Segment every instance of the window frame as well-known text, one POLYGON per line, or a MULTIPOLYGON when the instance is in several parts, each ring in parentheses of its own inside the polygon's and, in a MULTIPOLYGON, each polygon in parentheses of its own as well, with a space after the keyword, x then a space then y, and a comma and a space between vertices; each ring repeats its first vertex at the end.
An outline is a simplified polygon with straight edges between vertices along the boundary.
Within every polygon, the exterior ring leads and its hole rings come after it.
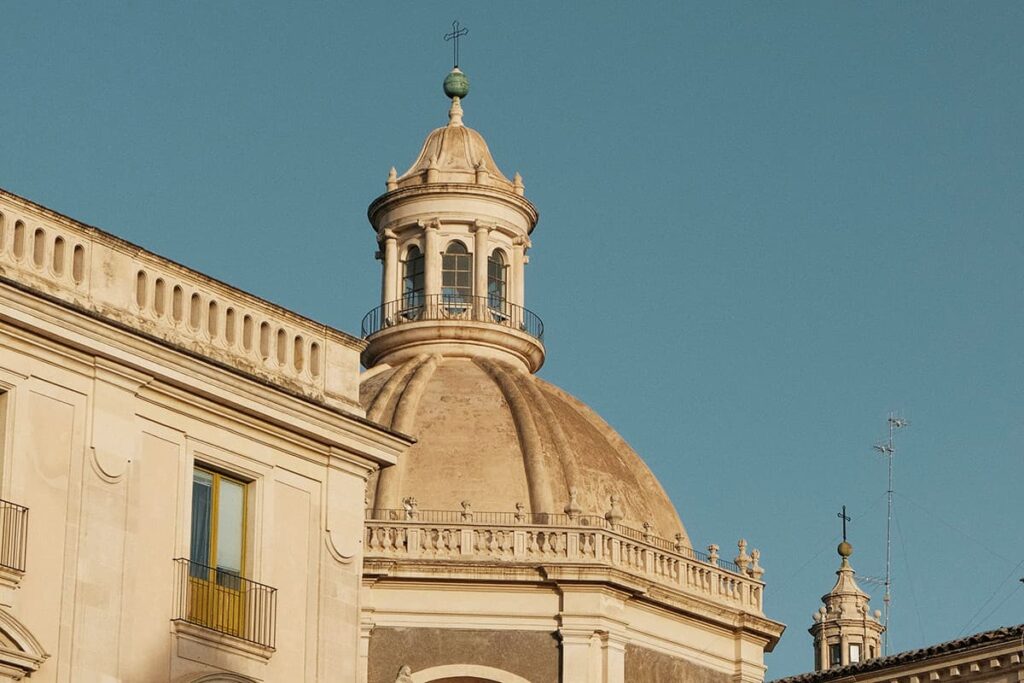
POLYGON ((442 302, 444 306, 453 305, 467 304, 472 301, 473 293, 473 277, 474 273, 473 254, 464 243, 459 240, 451 240, 442 254, 441 273, 441 282, 442 302), (450 273, 456 282, 450 285, 445 282, 450 273), (460 277, 463 273, 467 284, 458 284, 460 277))
POLYGON ((253 482, 204 463, 194 462, 190 479, 193 494, 190 498, 191 521, 189 539, 189 560, 208 568, 204 576, 193 575, 193 577, 222 585, 221 576, 234 576, 228 569, 223 571, 218 567, 217 560, 219 534, 220 484, 223 479, 239 486, 242 492, 241 509, 240 552, 239 570, 237 576, 241 578, 250 578, 249 536, 250 532, 250 507, 253 482), (212 476, 210 502, 209 527, 207 531, 207 562, 201 563, 196 560, 193 554, 194 547, 193 540, 196 524, 195 516, 196 512, 194 493, 197 471, 212 476))
POLYGON ((495 248, 488 257, 487 264, 487 290, 485 294, 488 307, 499 311, 503 309, 508 300, 508 264, 502 249, 495 248), (496 284, 499 292, 491 292, 496 284), (497 276, 493 273, 497 268, 497 276))
POLYGON ((425 256, 422 250, 416 245, 411 245, 405 252, 405 256, 402 260, 402 296, 401 300, 403 308, 414 308, 422 306, 425 294, 426 275, 425 270, 425 256), (418 266, 418 270, 409 271, 418 266), (411 255, 415 252, 415 256, 411 255))

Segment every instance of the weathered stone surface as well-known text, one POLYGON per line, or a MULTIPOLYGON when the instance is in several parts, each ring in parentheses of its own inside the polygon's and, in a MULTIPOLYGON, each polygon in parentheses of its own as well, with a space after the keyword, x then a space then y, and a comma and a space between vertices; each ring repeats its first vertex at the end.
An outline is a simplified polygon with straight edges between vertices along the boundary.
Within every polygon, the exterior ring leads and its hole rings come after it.
POLYGON ((705 668, 690 662, 648 649, 628 644, 625 653, 625 681, 632 683, 665 683, 671 681, 685 681, 689 683, 727 683, 731 680, 728 675, 705 668))
POLYGON ((556 633, 536 631, 463 630, 430 628, 378 628, 371 633, 368 683, 393 683, 401 666, 408 665, 414 672, 433 667, 451 664, 474 664, 497 668, 515 674, 535 683, 554 683, 559 681, 559 643, 556 633))

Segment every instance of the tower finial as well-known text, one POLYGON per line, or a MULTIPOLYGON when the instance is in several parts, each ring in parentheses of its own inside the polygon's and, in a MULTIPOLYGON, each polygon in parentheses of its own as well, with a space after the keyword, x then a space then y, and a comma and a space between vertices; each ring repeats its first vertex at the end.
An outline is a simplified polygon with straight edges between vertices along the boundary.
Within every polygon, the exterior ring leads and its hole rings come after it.
POLYGON ((457 71, 459 64, 459 38, 468 34, 468 28, 462 27, 457 19, 452 24, 452 31, 444 36, 445 42, 453 42, 453 68, 457 71))

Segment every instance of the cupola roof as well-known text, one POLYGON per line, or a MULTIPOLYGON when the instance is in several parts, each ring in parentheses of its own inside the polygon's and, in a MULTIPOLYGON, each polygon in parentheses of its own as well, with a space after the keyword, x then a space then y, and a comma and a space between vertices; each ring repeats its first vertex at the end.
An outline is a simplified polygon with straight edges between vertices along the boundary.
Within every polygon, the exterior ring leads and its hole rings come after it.
POLYGON ((444 81, 444 91, 451 99, 448 125, 434 130, 428 135, 416 160, 406 172, 397 178, 396 187, 401 188, 428 183, 450 183, 481 184, 521 194, 521 180, 518 184, 508 179, 498 167, 482 135, 477 131, 464 125, 461 100, 468 94, 469 84, 464 74, 456 66, 444 81))

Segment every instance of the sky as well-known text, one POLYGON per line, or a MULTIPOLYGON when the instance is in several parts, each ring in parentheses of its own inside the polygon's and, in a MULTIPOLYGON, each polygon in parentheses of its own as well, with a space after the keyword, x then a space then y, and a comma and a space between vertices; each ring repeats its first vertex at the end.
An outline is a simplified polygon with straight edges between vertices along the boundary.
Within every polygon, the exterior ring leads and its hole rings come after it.
MULTIPOLYGON (((1024 621, 1024 540, 1020 492, 1024 454, 1024 3, 936 2, 478 3, 197 2, 4 3, 0 51, 0 186, 332 326, 358 335, 361 316, 379 302, 379 265, 365 207, 381 193, 389 167, 406 170, 430 130, 447 122, 441 83, 451 64, 450 45, 441 39, 455 18, 470 29, 461 46, 461 66, 471 80, 464 121, 482 132, 505 175, 520 171, 540 215, 527 272, 527 305, 545 320, 548 357, 540 374, 590 404, 634 446, 661 480, 698 547, 717 542, 730 558, 741 535, 764 554, 767 615, 789 626, 768 662, 770 679, 811 669, 810 617, 835 580, 840 506, 848 507, 854 569, 877 578, 885 573, 886 461, 871 449, 884 438, 890 410, 912 422, 896 434, 890 653, 1024 621)), ((882 591, 863 583, 879 607, 882 591)))

